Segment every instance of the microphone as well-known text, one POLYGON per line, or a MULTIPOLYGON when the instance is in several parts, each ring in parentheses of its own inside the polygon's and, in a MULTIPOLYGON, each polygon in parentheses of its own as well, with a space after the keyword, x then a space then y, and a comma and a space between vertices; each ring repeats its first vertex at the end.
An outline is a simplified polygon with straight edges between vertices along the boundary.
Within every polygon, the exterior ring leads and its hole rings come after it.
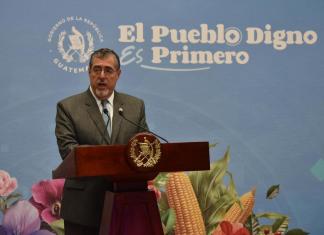
POLYGON ((140 125, 128 119, 124 116, 124 111, 122 107, 121 106, 118 110, 119 115, 124 119, 130 123, 142 129, 147 132, 148 132, 161 139, 165 142, 168 143, 168 141, 164 138, 155 133, 140 125))
POLYGON ((103 145, 103 141, 105 137, 106 131, 107 133, 107 128, 110 121, 110 117, 107 109, 106 106, 104 109, 103 107, 103 112, 106 116, 107 114, 108 119, 105 126, 104 132, 102 136, 101 142, 103 145))

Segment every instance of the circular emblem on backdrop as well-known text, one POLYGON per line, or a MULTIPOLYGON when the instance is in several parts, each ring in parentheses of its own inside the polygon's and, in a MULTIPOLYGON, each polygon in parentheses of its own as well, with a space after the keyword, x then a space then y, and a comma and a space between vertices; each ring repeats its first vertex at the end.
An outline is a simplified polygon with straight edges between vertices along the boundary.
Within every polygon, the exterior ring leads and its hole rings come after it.
POLYGON ((49 51, 52 57, 52 62, 55 66, 61 70, 71 73, 79 73, 88 71, 88 62, 92 53, 93 53, 96 44, 103 42, 103 36, 100 29, 95 22, 87 18, 78 16, 70 16, 61 19, 52 26, 50 31, 48 35, 48 41, 50 44, 50 49, 49 51))
POLYGON ((160 160, 161 156, 161 146, 160 142, 156 137, 149 133, 141 133, 136 135, 129 141, 127 151, 127 159, 131 166, 137 170, 142 171, 146 171, 151 170, 157 166, 160 160))

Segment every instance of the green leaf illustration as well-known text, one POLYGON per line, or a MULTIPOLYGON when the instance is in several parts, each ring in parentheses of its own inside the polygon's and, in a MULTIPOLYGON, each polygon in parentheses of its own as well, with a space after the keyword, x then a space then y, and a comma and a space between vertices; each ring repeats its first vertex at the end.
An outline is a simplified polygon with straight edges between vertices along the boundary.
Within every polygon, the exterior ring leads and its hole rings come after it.
POLYGON ((4 213, 5 207, 5 203, 4 198, 0 196, 0 210, 3 214, 4 213))
POLYGON ((251 235, 258 235, 260 231, 260 227, 259 222, 256 216, 252 213, 249 217, 245 225, 245 226, 249 231, 251 235))
POLYGON ((265 213, 260 213, 256 214, 256 217, 259 218, 264 218, 274 220, 280 219, 285 217, 286 219, 287 217, 288 216, 278 213, 272 212, 269 212, 265 213))
POLYGON ((21 199, 22 195, 19 193, 13 193, 11 194, 6 198, 5 203, 7 204, 7 208, 11 207, 14 204, 19 200, 21 199))
POLYGON ((57 220, 53 222, 50 224, 49 224, 50 226, 57 235, 64 235, 64 220, 62 219, 58 220, 57 220))
POLYGON ((217 161, 212 164, 210 171, 206 171, 190 172, 189 176, 201 210, 205 224, 207 234, 211 234, 223 217, 228 209, 234 202, 238 200, 233 179, 231 174, 227 170, 230 157, 229 148, 228 148, 223 157, 217 161), (225 174, 230 177, 228 187, 223 183, 225 174))
POLYGON ((176 216, 175 211, 171 208, 169 206, 167 198, 167 194, 163 191, 161 191, 161 197, 158 202, 158 206, 161 218, 163 229, 165 235, 169 235, 173 233, 173 231, 175 224, 176 220, 176 216))
POLYGON ((162 217, 164 212, 165 214, 166 212, 169 208, 170 208, 168 203, 167 196, 165 192, 161 191, 161 197, 158 202, 158 206, 162 217))
POLYGON ((165 186, 167 182, 168 177, 168 173, 159 173, 161 174, 157 174, 159 175, 155 178, 153 183, 155 187, 160 189, 165 187, 165 186))
POLYGON ((285 234, 287 232, 288 228, 289 221, 288 217, 283 217, 278 219, 273 223, 272 227, 272 231, 273 233, 278 232, 282 233, 280 234, 285 234))
POLYGON ((267 191, 266 198, 268 199, 272 199, 276 197, 279 193, 280 185, 272 185, 267 191))
POLYGON ((22 195, 18 193, 13 193, 9 195, 10 196, 4 197, 0 196, 0 211, 3 213, 10 207, 14 204, 20 199, 21 199, 22 195))
POLYGON ((258 219, 263 218, 269 219, 274 221, 272 224, 268 225, 264 225, 260 226, 260 230, 262 231, 266 230, 265 229, 273 232, 273 233, 277 232, 281 232, 281 234, 284 234, 288 229, 289 217, 279 213, 269 212, 267 213, 262 213, 256 214, 256 216, 258 219))
POLYGON ((169 208, 166 213, 163 214, 163 216, 161 216, 162 221, 164 221, 164 234, 168 234, 172 233, 173 230, 176 222, 176 216, 175 211, 171 208, 169 208))
POLYGON ((300 229, 296 228, 298 229, 293 229, 288 231, 285 235, 306 235, 310 233, 304 231, 301 229, 300 229))
POLYGON ((210 171, 201 171, 193 172, 189 173, 189 177, 193 186, 194 190, 196 194, 197 198, 203 199, 203 204, 205 205, 201 205, 205 208, 207 205, 207 200, 209 196, 209 192, 216 186, 222 183, 223 178, 227 170, 229 159, 230 158, 229 154, 229 150, 227 150, 223 158, 220 159, 212 164, 211 163, 211 167, 210 171))
POLYGON ((216 145, 219 143, 210 143, 209 146, 209 148, 213 148, 217 146, 216 145))

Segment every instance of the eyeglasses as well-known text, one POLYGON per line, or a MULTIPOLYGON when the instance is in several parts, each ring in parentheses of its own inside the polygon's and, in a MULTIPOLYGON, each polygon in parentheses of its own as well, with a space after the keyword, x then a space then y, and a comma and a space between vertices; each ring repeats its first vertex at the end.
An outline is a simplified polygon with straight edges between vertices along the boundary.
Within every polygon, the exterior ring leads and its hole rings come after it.
POLYGON ((103 71, 105 75, 112 76, 116 71, 117 73, 117 71, 110 67, 94 66, 93 65, 92 70, 95 74, 100 75, 102 72, 103 71))

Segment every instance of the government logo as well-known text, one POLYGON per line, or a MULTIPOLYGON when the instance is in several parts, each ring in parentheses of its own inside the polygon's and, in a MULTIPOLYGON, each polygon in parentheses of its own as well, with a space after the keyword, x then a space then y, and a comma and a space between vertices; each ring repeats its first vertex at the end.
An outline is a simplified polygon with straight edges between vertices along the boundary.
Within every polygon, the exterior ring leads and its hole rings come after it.
POLYGON ((98 26, 91 20, 83 17, 75 16, 71 16, 69 17, 63 18, 53 25, 48 35, 48 41, 51 47, 49 51, 52 57, 52 62, 55 66, 61 70, 72 73, 80 73, 88 71, 88 62, 92 53, 93 53, 96 44, 104 42, 103 36, 98 26))

